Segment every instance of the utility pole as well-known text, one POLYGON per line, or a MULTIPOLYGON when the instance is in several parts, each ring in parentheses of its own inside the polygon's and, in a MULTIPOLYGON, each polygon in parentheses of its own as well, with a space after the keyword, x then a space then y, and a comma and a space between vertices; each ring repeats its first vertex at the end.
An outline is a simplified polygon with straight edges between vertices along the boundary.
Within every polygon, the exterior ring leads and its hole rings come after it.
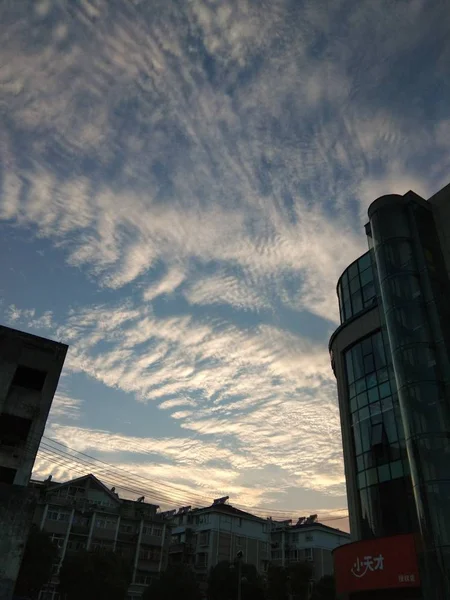
POLYGON ((242 561, 243 553, 242 551, 238 551, 237 556, 236 554, 238 565, 238 585, 237 596, 237 600, 241 600, 242 592, 242 561))

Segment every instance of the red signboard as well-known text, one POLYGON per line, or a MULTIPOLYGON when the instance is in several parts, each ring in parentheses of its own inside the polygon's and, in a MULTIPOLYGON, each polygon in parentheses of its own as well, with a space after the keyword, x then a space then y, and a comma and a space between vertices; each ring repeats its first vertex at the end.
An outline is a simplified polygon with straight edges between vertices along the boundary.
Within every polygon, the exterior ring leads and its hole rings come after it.
POLYGON ((347 544, 339 547, 333 551, 335 569, 336 587, 338 594, 368 590, 413 587, 420 586, 416 549, 413 535, 398 535, 400 536, 387 537, 347 544))

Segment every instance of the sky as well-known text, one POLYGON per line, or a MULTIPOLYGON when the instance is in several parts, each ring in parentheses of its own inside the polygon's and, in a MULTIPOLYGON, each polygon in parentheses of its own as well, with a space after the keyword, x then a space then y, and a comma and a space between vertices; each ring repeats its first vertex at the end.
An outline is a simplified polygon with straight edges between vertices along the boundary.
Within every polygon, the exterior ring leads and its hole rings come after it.
POLYGON ((450 58, 448 2, 321 0, 7 0, 0 4, 0 322, 70 345, 45 435, 71 449, 64 460, 44 451, 37 456, 34 477, 61 480, 94 470, 70 457, 74 450, 112 465, 125 487, 170 500, 174 507, 228 495, 232 504, 281 517, 318 513, 320 521, 346 528, 346 495, 335 381, 329 362, 327 340, 339 324, 335 285, 344 268, 367 249, 363 228, 369 203, 384 193, 404 193, 411 189, 427 198, 450 180, 450 58))

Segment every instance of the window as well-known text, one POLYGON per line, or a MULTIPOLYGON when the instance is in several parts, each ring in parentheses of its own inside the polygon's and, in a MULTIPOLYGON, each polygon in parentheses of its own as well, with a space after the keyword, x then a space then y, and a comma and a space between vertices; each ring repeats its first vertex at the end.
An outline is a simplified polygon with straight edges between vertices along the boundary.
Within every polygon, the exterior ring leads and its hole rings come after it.
POLYGON ((90 520, 86 517, 81 516, 77 515, 79 516, 74 516, 73 523, 73 525, 82 527, 86 527, 88 525, 89 521, 90 520))
POLYGON ((152 535, 157 537, 161 537, 162 535, 162 528, 160 527, 153 527, 152 530, 152 535))
POLYGON ((242 527, 242 518, 240 517, 238 517, 237 521, 237 525, 238 527, 242 527))
POLYGON ((205 531, 207 532, 201 532, 199 535, 199 545, 208 545, 209 543, 209 531, 205 531))
POLYGON ((70 513, 63 512, 55 510, 49 510, 47 513, 47 519, 50 520, 68 522, 70 517, 70 513))
POLYGON ((147 586, 151 583, 152 579, 152 576, 147 574, 137 573, 135 579, 135 583, 138 585, 143 585, 147 586))
POLYGON ((201 567, 207 567, 208 563, 208 557, 207 553, 200 553, 196 555, 196 566, 201 567))
POLYGON ((307 533, 305 537, 305 540, 309 542, 313 541, 314 537, 312 533, 307 533))
POLYGON ((196 523, 199 524, 209 524, 209 516, 208 514, 204 514, 196 517, 196 523))
POLYGON ((94 540, 91 545, 91 549, 94 550, 98 551, 105 550, 112 551, 113 547, 113 542, 108 540, 94 540))
POLYGON ((236 546, 242 546, 242 537, 238 536, 236 536, 236 546))
POLYGON ((85 549, 86 545, 86 543, 82 541, 74 540, 69 540, 67 546, 68 550, 78 551, 83 550, 85 549))
POLYGON ((161 556, 161 552, 160 548, 154 547, 156 548, 144 548, 140 550, 139 557, 141 560, 148 561, 159 562, 161 556))
POLYGON ((11 484, 11 486, 14 482, 15 476, 17 472, 17 470, 11 468, 0 466, 0 483, 11 484))
POLYGON ((55 591, 55 586, 51 585, 52 584, 48 584, 44 586, 44 587, 39 593, 39 600, 60 600, 60 596, 59 592, 55 591))
POLYGON ((61 549, 63 547, 64 543, 64 535, 57 534, 53 534, 51 537, 51 540, 54 545, 61 549))
POLYGON ((68 522, 70 518, 70 514, 68 513, 60 512, 58 515, 58 521, 68 522))
POLYGON ((12 383, 12 385, 18 386, 32 390, 37 391, 41 391, 44 385, 47 373, 43 371, 20 365, 19 365, 16 370, 12 383))
POLYGON ((70 497, 83 496, 84 496, 86 491, 84 487, 74 486, 69 486, 68 490, 68 494, 70 497))
POLYGON ((313 559, 313 549, 311 548, 306 548, 305 551, 305 560, 308 561, 312 561, 313 559))
POLYGON ((115 529, 117 524, 117 521, 113 519, 97 519, 96 522, 96 527, 98 528, 111 529, 115 529))
POLYGON ((31 419, 29 419, 5 413, 0 414, 0 444, 10 446, 16 446, 23 445, 26 441, 28 437, 32 422, 31 419))
POLYGON ((342 323, 367 308, 376 304, 376 291, 374 281, 374 276, 370 251, 349 266, 340 279, 337 290, 339 302, 341 322, 342 323))

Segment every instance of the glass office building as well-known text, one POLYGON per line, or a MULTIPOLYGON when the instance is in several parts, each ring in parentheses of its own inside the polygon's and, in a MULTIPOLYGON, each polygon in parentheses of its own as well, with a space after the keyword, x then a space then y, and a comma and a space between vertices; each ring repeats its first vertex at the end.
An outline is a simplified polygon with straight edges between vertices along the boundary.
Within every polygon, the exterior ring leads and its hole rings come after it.
MULTIPOLYGON (((450 185, 426 201, 414 193, 384 196, 371 203, 366 231, 370 249, 344 271, 337 285, 341 324, 330 339, 330 354, 337 381, 351 529, 354 540, 368 540, 409 533, 415 535, 424 599, 450 598, 450 209, 450 185)), ((402 598, 421 597, 419 590, 410 588, 402 598)))

